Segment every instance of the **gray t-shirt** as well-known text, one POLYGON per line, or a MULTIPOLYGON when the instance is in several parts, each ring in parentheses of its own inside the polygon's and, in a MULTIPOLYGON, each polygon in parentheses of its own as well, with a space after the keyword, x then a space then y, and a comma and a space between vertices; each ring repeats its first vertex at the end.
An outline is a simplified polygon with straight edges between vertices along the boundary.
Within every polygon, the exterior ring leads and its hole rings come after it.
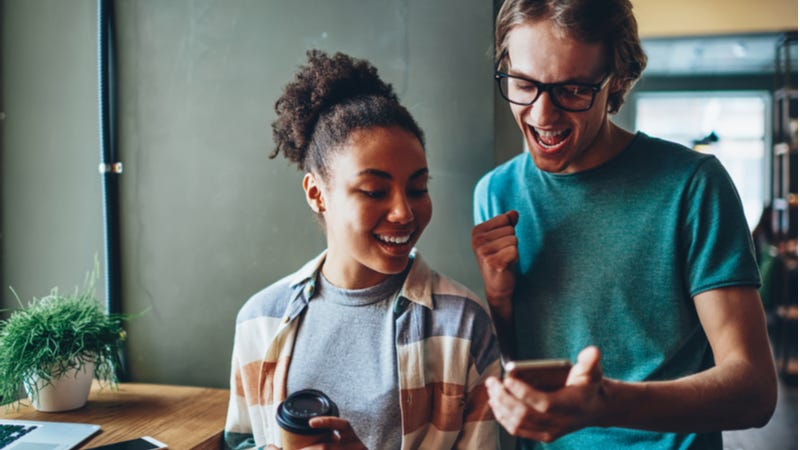
POLYGON ((401 445, 402 429, 398 384, 394 318, 392 304, 404 281, 405 273, 394 276, 375 286, 356 290, 344 290, 331 285, 320 272, 316 290, 301 321, 287 377, 287 395, 300 389, 311 388, 323 391, 338 405, 341 416, 350 422, 359 438, 370 450, 399 449, 401 445))

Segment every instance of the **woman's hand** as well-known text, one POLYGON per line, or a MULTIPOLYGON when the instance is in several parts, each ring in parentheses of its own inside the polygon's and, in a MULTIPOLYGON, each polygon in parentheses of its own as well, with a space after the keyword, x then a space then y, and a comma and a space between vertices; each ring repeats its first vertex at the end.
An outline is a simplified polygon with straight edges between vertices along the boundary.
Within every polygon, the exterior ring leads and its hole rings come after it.
POLYGON ((339 417, 327 416, 314 418, 309 421, 309 425, 313 428, 320 429, 328 429, 332 431, 331 438, 329 442, 317 444, 306 448, 308 450, 321 450, 326 449, 349 450, 367 450, 366 446, 362 443, 347 420, 339 417))
MULTIPOLYGON (((310 419, 309 424, 311 428, 320 429, 327 429, 331 431, 330 437, 323 442, 317 443, 303 448, 300 450, 367 450, 366 446, 362 443, 347 420, 338 417, 328 416, 322 416, 310 419)), ((282 450, 274 445, 269 445, 266 450, 282 450)))

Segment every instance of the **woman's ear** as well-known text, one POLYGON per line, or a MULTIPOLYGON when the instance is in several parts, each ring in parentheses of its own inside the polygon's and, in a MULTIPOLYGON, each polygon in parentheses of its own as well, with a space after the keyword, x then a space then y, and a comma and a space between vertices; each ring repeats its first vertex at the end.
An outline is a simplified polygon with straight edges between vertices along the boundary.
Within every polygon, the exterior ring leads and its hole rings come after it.
POLYGON ((305 192, 306 201, 314 212, 318 214, 325 212, 325 204, 322 189, 318 178, 311 172, 305 174, 303 181, 303 188, 305 192))

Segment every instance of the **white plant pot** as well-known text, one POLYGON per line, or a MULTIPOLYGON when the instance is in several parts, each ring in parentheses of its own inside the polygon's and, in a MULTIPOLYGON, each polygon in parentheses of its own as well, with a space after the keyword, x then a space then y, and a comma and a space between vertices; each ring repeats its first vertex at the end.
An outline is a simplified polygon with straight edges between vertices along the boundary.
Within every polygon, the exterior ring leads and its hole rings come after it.
POLYGON ((32 405, 39 411, 46 412, 57 412, 73 410, 83 407, 87 401, 94 375, 95 366, 93 362, 86 362, 81 369, 67 372, 60 377, 52 379, 50 384, 36 376, 32 381, 38 388, 38 394, 35 399, 27 382, 25 388, 32 405))

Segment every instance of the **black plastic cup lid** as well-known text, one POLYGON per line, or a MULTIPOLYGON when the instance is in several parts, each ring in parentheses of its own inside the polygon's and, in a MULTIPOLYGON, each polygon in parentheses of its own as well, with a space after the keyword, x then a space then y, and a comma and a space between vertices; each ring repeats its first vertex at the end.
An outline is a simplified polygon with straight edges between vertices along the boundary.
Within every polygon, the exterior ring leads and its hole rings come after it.
POLYGON ((278 424, 284 429, 292 433, 303 435, 313 435, 326 433, 330 430, 324 429, 316 429, 312 428, 308 425, 308 421, 314 417, 325 416, 338 416, 339 414, 337 406, 329 397, 319 390, 311 389, 305 389, 293 393, 278 405, 276 416, 278 424))

